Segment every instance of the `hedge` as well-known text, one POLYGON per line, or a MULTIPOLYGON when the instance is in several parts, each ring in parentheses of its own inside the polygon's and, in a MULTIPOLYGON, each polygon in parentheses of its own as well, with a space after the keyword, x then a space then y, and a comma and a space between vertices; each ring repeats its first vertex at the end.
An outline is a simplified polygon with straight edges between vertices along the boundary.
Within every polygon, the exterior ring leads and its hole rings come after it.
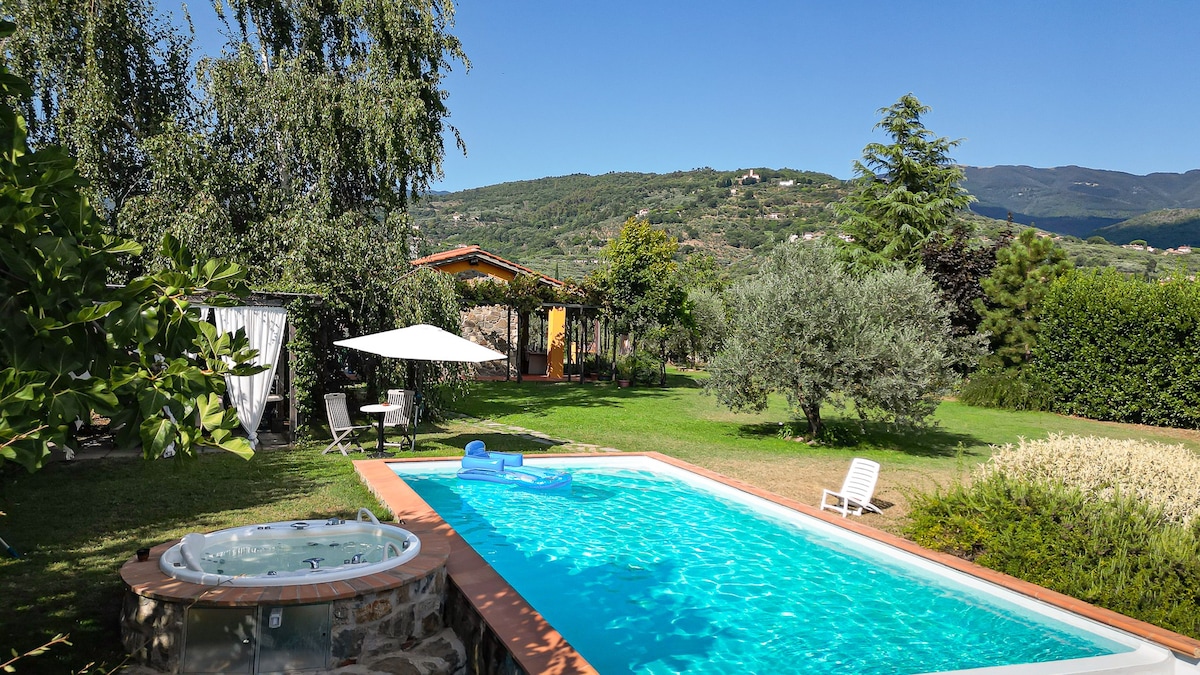
POLYGON ((1090 418, 1170 427, 1200 428, 1200 284, 1181 278, 1158 283, 1127 277, 1111 269, 1101 271, 1075 271, 1054 282, 1041 306, 1041 327, 1032 365, 1036 378, 1045 385, 1053 411, 1090 418))

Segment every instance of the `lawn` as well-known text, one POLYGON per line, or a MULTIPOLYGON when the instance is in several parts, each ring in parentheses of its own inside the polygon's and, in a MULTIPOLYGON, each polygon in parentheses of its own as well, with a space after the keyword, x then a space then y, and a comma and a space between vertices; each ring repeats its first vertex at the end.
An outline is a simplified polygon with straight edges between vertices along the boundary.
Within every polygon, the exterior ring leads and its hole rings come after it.
MULTIPOLYGON (((70 633, 74 646, 55 646, 49 653, 19 662, 21 673, 108 672, 122 660, 117 627, 122 588, 117 569, 138 547, 157 544, 193 532, 266 521, 353 515, 361 505, 384 515, 376 501, 357 481, 349 459, 339 454, 320 455, 321 442, 261 453, 248 462, 223 454, 204 455, 192 463, 98 460, 51 465, 32 475, 10 464, 0 468, 0 535, 24 555, 19 559, 0 558, 0 595, 7 605, 0 615, 0 653, 33 648, 58 633, 70 633)), ((1109 424, 1045 414, 993 411, 946 402, 937 410, 938 427, 903 434, 828 412, 828 418, 846 442, 835 446, 812 446, 783 438, 792 422, 781 400, 759 414, 733 414, 703 393, 698 376, 675 373, 667 386, 620 389, 611 384, 480 382, 456 408, 468 416, 422 426, 418 455, 429 456, 459 454, 470 439, 483 438, 490 449, 535 452, 555 451, 559 446, 534 441, 484 420, 545 432, 552 437, 626 451, 659 451, 808 503, 816 503, 822 487, 838 487, 852 456, 870 457, 882 463, 878 502, 885 507, 883 516, 867 515, 862 522, 895 531, 904 525, 908 492, 956 480, 989 455, 989 446, 1057 432, 1154 439, 1200 449, 1200 435, 1194 432, 1109 424)))
POLYGON ((1016 442, 1021 438, 1043 438, 1051 433, 1149 439, 1167 443, 1181 443, 1200 451, 1200 433, 1098 422, 1038 412, 1014 412, 971 407, 948 400, 937 409, 935 427, 913 431, 897 431, 880 424, 861 424, 856 416, 828 409, 822 413, 843 442, 830 446, 813 446, 785 438, 804 428, 790 417, 782 398, 773 398, 767 410, 759 414, 731 413, 703 391, 701 375, 671 374, 668 388, 646 387, 620 389, 608 383, 543 383, 485 382, 474 384, 470 396, 458 406, 463 413, 545 432, 551 436, 629 451, 656 451, 691 462, 806 503, 817 503, 823 487, 838 488, 852 457, 860 456, 880 461, 882 468, 876 502, 885 507, 883 515, 869 517, 870 524, 898 533, 907 515, 907 493, 957 481, 990 455, 990 446, 1016 442))

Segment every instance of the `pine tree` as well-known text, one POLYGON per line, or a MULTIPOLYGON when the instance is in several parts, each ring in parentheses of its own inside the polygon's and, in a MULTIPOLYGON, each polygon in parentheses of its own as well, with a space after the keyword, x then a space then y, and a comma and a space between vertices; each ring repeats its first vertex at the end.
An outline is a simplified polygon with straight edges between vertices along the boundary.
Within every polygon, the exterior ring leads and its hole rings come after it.
POLYGON ((965 175, 947 154, 961 141, 937 137, 922 125, 920 117, 931 110, 910 93, 903 96, 892 107, 880 109, 883 119, 875 126, 887 132, 894 139, 892 144, 870 143, 864 149, 862 161, 855 161, 856 187, 838 206, 838 214, 844 218, 843 231, 854 239, 843 248, 857 267, 874 268, 893 260, 911 268, 920 262, 920 248, 933 236, 945 233, 954 221, 955 214, 968 206, 974 200, 960 185, 965 175))
POLYGON ((1006 247, 997 251, 997 264, 990 275, 981 282, 988 298, 975 301, 976 310, 984 317, 979 329, 989 333, 993 356, 988 360, 1001 367, 1020 366, 1028 361, 1036 343, 1039 326, 1037 310, 1049 287, 1055 279, 1071 269, 1071 264, 1066 258, 1065 252, 1050 237, 1039 237, 1037 231, 1031 228, 1025 230, 1006 247))

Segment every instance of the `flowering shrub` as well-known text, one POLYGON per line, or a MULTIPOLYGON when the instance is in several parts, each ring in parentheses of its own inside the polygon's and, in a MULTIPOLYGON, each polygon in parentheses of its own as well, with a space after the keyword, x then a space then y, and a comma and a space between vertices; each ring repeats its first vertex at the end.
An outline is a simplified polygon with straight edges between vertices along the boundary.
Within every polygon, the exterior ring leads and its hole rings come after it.
POLYGON ((1016 447, 1010 444, 996 450, 989 461, 980 467, 979 474, 984 477, 999 474, 1011 479, 1029 482, 1053 482, 1077 489, 1086 495, 1110 502, 1117 494, 1143 502, 1161 512, 1166 520, 1187 526, 1200 514, 1200 456, 1185 447, 1138 440, 1116 440, 1107 438, 1051 435, 1048 439, 1033 441, 1022 440, 1016 447))

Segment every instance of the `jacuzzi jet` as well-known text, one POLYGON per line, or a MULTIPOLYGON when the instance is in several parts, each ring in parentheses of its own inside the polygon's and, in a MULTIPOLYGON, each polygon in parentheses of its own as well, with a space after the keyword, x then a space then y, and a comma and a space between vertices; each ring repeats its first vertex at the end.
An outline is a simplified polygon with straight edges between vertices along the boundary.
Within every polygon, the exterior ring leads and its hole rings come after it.
POLYGON ((304 559, 302 562, 309 564, 311 569, 318 569, 320 564, 325 558, 315 558, 304 559))

